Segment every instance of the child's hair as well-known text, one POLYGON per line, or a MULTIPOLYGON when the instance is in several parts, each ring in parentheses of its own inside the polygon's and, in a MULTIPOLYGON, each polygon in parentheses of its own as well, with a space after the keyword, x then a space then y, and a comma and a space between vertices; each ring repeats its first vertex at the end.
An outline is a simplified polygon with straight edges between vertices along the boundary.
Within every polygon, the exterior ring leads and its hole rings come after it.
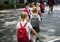
POLYGON ((44 2, 42 1, 39 3, 44 4, 44 2))
POLYGON ((37 3, 36 2, 36 6, 39 6, 41 4, 37 3))
POLYGON ((36 2, 31 3, 34 4, 36 7, 36 2))
POLYGON ((26 12, 22 12, 21 15, 21 19, 24 19, 28 16, 26 12))
POLYGON ((25 3, 25 7, 31 3, 27 2, 25 3))
POLYGON ((37 13, 38 9, 37 11, 37 8, 33 8, 32 13, 37 13))

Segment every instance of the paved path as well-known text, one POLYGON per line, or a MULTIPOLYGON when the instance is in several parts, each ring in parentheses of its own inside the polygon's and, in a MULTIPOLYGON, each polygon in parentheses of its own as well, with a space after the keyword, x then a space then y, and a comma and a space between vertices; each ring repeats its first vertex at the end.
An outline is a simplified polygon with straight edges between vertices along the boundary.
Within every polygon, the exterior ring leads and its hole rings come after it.
POLYGON ((54 10, 54 13, 49 15, 49 14, 46 13, 48 12, 44 13, 43 18, 43 20, 41 24, 41 31, 42 29, 41 34, 42 35, 46 38, 42 40, 46 41, 45 42, 58 38, 60 38, 60 11, 58 10, 54 10))

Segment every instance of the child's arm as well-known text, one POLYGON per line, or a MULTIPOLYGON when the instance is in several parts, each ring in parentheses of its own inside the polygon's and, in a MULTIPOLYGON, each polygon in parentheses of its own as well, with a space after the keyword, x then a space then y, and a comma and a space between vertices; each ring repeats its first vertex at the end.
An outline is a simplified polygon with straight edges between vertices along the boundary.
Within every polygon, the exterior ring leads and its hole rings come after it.
POLYGON ((17 35, 18 31, 17 33, 18 29, 16 29, 16 36, 17 42, 18 42, 17 36, 19 35, 17 35))
POLYGON ((41 20, 41 18, 38 14, 39 23, 41 20))
POLYGON ((18 34, 19 22, 18 23, 16 27, 16 36, 17 42, 18 42, 18 37, 17 39, 18 34))
POLYGON ((37 36, 38 36, 38 33, 35 31, 30 23, 28 23, 29 27, 33 33, 37 36))
POLYGON ((42 15, 41 11, 38 11, 39 16, 42 17, 42 15))
POLYGON ((38 34, 33 28, 31 29, 33 33, 37 36, 38 36, 38 34))

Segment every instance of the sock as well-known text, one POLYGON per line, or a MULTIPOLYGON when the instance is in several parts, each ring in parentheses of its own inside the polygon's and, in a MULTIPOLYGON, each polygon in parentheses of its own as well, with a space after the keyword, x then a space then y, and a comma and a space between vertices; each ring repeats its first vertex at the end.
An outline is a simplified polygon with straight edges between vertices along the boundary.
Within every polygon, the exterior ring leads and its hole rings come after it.
POLYGON ((31 40, 34 42, 35 42, 35 39, 31 40))

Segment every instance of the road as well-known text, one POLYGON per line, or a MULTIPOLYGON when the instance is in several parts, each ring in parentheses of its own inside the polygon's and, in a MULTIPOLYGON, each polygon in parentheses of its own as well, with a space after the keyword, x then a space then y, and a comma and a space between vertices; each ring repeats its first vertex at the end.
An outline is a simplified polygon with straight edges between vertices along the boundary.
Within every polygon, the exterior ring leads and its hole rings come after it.
MULTIPOLYGON (((47 11, 46 9, 45 12, 43 15, 43 19, 40 24, 40 30, 41 28, 40 36, 40 40, 44 41, 42 42, 47 42, 54 39, 59 38, 60 38, 60 13, 59 6, 55 7, 54 13, 49 15, 47 12, 48 12, 48 9, 46 7, 47 11), (58 8, 58 9, 57 10, 57 8, 58 8)), ((20 9, 14 9, 12 10, 5 10, 8 12, 4 13, 0 13, 0 42, 17 42, 16 35, 16 25, 19 20, 19 18, 21 11, 20 9)))

